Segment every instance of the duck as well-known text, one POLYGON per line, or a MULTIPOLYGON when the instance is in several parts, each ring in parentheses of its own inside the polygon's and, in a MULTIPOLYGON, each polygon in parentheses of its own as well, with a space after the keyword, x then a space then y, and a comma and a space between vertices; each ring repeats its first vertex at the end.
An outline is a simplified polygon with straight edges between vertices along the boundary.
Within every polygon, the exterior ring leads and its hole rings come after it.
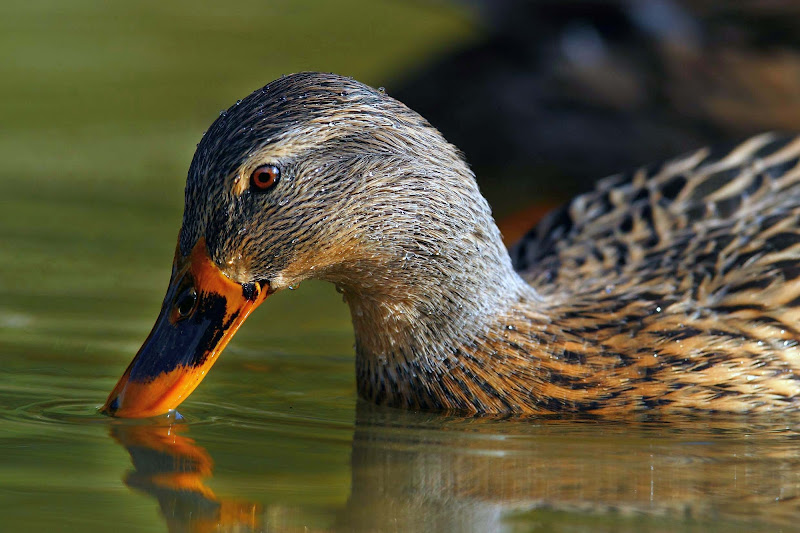
POLYGON ((625 416, 638 413, 762 413, 795 409, 800 388, 800 137, 761 133, 725 150, 702 148, 663 163, 608 177, 551 213, 508 250, 464 155, 418 114, 380 90, 340 75, 308 72, 281 77, 234 104, 214 121, 199 143, 187 173, 184 211, 167 294, 153 329, 101 409, 115 417, 149 417, 172 411, 196 388, 248 315, 271 295, 313 278, 334 284, 349 307, 355 336, 355 372, 358 395, 366 400, 390 407, 484 415, 554 415, 625 416))

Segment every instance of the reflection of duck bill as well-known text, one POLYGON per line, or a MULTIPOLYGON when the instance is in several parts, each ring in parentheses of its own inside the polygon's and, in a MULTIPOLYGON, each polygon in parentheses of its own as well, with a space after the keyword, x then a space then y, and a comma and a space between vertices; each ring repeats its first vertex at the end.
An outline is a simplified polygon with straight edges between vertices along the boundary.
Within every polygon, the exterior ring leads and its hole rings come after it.
POLYGON ((124 480, 126 485, 155 497, 158 501, 171 530, 190 531, 214 531, 221 525, 243 525, 252 529, 257 529, 261 514, 261 507, 258 503, 221 500, 204 484, 204 479, 212 475, 213 461, 208 452, 189 438, 178 433, 186 428, 179 425, 158 426, 144 425, 112 427, 111 436, 126 449, 131 457, 135 470, 127 475, 124 480))
POLYGON ((268 286, 257 283, 242 285, 228 279, 208 256, 205 240, 200 238, 189 256, 182 257, 177 249, 171 281, 160 314, 152 331, 108 398, 103 411, 114 416, 129 417, 145 417, 159 415, 177 407, 198 385, 244 320, 269 294, 268 286))
POLYGON ((206 477, 211 475, 213 468, 213 460, 205 449, 195 444, 194 439, 179 434, 187 428, 179 423, 168 425, 126 425, 112 426, 111 436, 128 451, 130 455, 137 472, 161 474, 167 471, 171 473, 190 474, 206 477))
POLYGON ((203 448, 196 445, 192 439, 177 433, 185 428, 178 425, 158 426, 113 426, 111 434, 129 453, 135 469, 126 479, 126 484, 151 493, 157 493, 167 491, 195 493, 210 500, 216 500, 215 494, 201 481, 213 473, 213 460, 203 448))

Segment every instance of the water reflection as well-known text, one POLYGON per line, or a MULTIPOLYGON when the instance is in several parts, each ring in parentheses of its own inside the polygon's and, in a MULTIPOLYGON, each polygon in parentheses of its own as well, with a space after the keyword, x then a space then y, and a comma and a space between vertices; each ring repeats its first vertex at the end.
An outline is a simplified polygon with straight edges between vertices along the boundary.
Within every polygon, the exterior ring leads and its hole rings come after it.
POLYGON ((124 477, 124 481, 127 486, 155 497, 170 532, 201 532, 223 530, 257 531, 261 529, 262 508, 258 503, 219 499, 204 481, 212 475, 214 462, 206 450, 184 434, 189 427, 178 422, 165 425, 120 425, 111 427, 111 436, 127 450, 135 469, 124 477))
MULTIPOLYGON (((334 512, 326 531, 531 531, 535 530, 604 531, 727 531, 754 528, 792 526, 800 516, 800 462, 797 451, 797 425, 791 421, 726 420, 722 421, 631 421, 615 423, 593 420, 499 420, 416 414, 359 404, 351 456, 352 482, 348 501, 334 512)), ((204 448, 187 436, 190 427, 180 423, 164 426, 114 425, 111 435, 129 451, 135 470, 124 478, 127 485, 156 497, 170 531, 282 531, 309 530, 300 508, 272 502, 240 502, 217 496, 204 484, 212 474, 213 461, 204 448)))

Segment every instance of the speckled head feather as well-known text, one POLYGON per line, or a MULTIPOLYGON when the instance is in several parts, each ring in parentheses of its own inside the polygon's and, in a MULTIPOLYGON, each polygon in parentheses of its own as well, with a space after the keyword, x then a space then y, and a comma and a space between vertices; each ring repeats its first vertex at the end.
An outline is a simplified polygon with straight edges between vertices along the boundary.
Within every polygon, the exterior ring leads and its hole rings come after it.
MULTIPOLYGON (((455 147, 447 143, 422 117, 383 93, 346 77, 304 72, 279 79, 248 96, 221 114, 201 140, 187 178, 185 211, 180 240, 181 251, 185 256, 199 237, 205 236, 211 257, 223 268, 233 265, 240 256, 258 259, 229 272, 236 281, 275 280, 281 271, 298 260, 303 242, 315 240, 317 260, 326 251, 318 245, 341 246, 341 223, 355 227, 347 232, 367 256, 378 246, 385 251, 384 232, 407 223, 406 229, 418 227, 427 216, 452 227, 462 221, 449 222, 446 214, 456 206, 463 209, 476 234, 487 232, 489 241, 498 234, 494 224, 483 225, 491 219, 489 207, 478 192, 471 173, 455 147), (281 183, 267 194, 250 193, 247 180, 254 169, 267 162, 281 169, 281 183), (327 233, 336 238, 336 243, 320 243, 327 233), (465 205, 464 198, 477 200, 465 205)), ((407 232, 405 239, 414 241, 415 248, 405 252, 418 253, 421 246, 436 254, 435 235, 407 232)))
POLYGON ((220 115, 200 142, 189 172, 180 249, 186 255, 200 237, 205 237, 211 258, 229 278, 241 283, 264 280, 276 291, 313 277, 333 282, 344 292, 352 310, 360 348, 384 358, 393 357, 419 344, 426 353, 425 343, 440 336, 463 338, 504 301, 531 290, 514 273, 489 209, 460 153, 419 115, 385 94, 353 80, 330 74, 306 73, 283 77, 255 92, 220 115), (277 187, 263 194, 248 190, 251 172, 264 163, 280 167, 281 177, 277 187), (475 277, 478 268, 489 275, 475 277), (394 335, 379 333, 387 327, 394 335), (445 310, 440 302, 452 303, 445 310))

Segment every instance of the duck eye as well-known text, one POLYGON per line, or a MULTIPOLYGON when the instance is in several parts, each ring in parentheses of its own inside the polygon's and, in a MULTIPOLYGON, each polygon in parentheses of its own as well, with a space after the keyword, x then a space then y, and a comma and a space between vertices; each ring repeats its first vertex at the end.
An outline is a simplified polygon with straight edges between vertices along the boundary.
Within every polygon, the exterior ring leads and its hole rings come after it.
POLYGON ((250 189, 255 192, 263 192, 269 190, 277 184, 280 176, 280 169, 273 165, 261 165, 252 172, 250 179, 250 189))

